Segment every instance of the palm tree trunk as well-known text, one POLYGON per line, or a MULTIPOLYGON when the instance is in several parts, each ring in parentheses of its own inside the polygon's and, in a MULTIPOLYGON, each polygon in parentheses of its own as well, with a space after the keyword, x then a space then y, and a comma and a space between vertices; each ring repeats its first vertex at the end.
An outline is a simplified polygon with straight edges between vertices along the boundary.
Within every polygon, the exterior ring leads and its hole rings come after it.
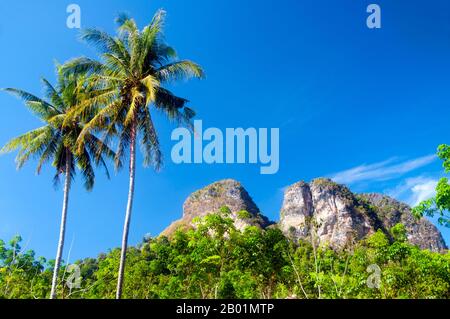
POLYGON ((58 275, 60 267, 62 256, 65 238, 66 225, 67 213, 68 209, 69 193, 71 181, 71 154, 69 150, 66 150, 66 160, 65 175, 64 196, 62 212, 60 228, 60 233, 55 263, 53 275, 51 291, 50 295, 50 299, 56 299, 56 293, 58 282, 58 275))
POLYGON ((128 200, 123 232, 122 244, 120 262, 118 278, 116 295, 116 299, 121 299, 122 295, 122 291, 124 278, 124 274, 126 259, 126 254, 128 243, 128 237, 132 210, 134 193, 135 181, 135 173, 136 151, 136 122, 134 122, 131 129, 130 144, 130 176, 129 187, 128 200))

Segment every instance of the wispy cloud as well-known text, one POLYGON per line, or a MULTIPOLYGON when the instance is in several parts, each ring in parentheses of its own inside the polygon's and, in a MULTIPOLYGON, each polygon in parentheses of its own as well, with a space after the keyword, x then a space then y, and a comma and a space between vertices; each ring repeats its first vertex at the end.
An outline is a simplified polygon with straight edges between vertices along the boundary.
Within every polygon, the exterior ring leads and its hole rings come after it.
POLYGON ((419 177, 409 178, 405 180, 394 188, 387 191, 388 195, 404 202, 412 206, 416 206, 417 205, 424 200, 431 198, 435 195, 435 189, 439 180, 436 179, 420 176, 419 177))
POLYGON ((365 164, 340 172, 334 174, 330 177, 336 182, 346 184, 353 184, 357 182, 368 181, 382 181, 395 178, 429 164, 436 160, 435 154, 422 157, 398 163, 397 158, 393 158, 380 162, 372 164, 365 164))
POLYGON ((438 183, 438 181, 434 180, 432 180, 425 183, 416 185, 411 189, 412 193, 413 193, 409 202, 412 206, 416 206, 417 205, 421 202, 430 198, 436 195, 436 187, 438 183))

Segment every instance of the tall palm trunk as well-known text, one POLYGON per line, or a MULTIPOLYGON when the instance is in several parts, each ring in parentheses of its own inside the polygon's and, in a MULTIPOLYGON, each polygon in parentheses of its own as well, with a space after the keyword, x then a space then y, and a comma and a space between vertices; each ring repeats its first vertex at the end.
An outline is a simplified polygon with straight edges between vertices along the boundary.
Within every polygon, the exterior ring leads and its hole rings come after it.
POLYGON ((60 267, 63 251, 65 238, 66 224, 69 197, 69 193, 71 181, 71 154, 69 150, 66 150, 66 160, 65 175, 64 196, 62 212, 60 228, 60 233, 55 263, 52 282, 52 286, 51 290, 50 299, 56 299, 56 294, 58 282, 58 275, 60 267))
POLYGON ((118 280, 117 284, 116 299, 121 299, 122 295, 122 291, 124 278, 124 274, 126 261, 126 254, 128 243, 128 237, 132 210, 134 193, 135 181, 135 173, 136 151, 136 121, 132 124, 130 140, 130 165, 129 172, 130 176, 129 187, 128 200, 123 232, 122 244, 120 262, 118 280))

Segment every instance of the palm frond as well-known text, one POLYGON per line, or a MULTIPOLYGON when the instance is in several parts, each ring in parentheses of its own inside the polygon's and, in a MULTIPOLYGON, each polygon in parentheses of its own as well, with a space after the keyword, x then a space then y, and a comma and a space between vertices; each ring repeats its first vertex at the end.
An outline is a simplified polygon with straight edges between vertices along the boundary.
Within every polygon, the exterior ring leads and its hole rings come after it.
POLYGON ((93 186, 94 186, 95 176, 94 167, 93 169, 91 158, 87 150, 85 149, 82 153, 75 156, 75 161, 76 159, 77 166, 81 172, 82 177, 84 181, 84 186, 88 191, 92 190, 93 186))
POLYGON ((142 151, 144 155, 144 166, 154 165, 156 170, 160 170, 163 162, 162 154, 158 137, 150 112, 148 108, 144 108, 142 116, 140 120, 139 127, 143 132, 142 137, 142 151))
POLYGON ((47 97, 54 105, 56 109, 61 113, 64 109, 64 103, 56 89, 51 84, 47 79, 43 78, 42 77, 41 81, 44 85, 45 93, 47 97))
POLYGON ((132 123, 135 119, 135 117, 139 109, 140 104, 143 104, 144 98, 145 98, 142 92, 140 92, 137 88, 133 88, 131 92, 132 96, 131 97, 131 103, 128 110, 125 120, 124 124, 127 126, 132 123))
POLYGON ((138 34, 139 30, 135 21, 135 20, 130 17, 128 17, 122 16, 120 19, 120 23, 118 27, 119 32, 123 33, 121 34, 126 34, 128 35, 133 34, 137 32, 138 34))
POLYGON ((53 132, 48 126, 47 129, 43 131, 38 135, 27 141, 20 146, 19 152, 16 158, 17 167, 18 169, 22 168, 25 163, 32 157, 40 157, 44 153, 48 146, 54 139, 53 132))
POLYGON ((70 122, 73 122, 74 120, 81 119, 84 121, 89 121, 93 118, 100 106, 104 105, 108 105, 115 102, 117 98, 117 93, 115 88, 106 88, 101 90, 97 90, 87 95, 84 100, 77 105, 71 108, 67 111, 63 125, 68 126, 70 122))
POLYGON ((121 27, 126 21, 131 19, 128 13, 124 12, 120 12, 115 19, 115 23, 116 23, 118 27, 121 27))
POLYGON ((131 138, 130 129, 132 129, 128 126, 124 127, 123 127, 119 135, 118 141, 118 145, 115 157, 115 167, 116 171, 122 168, 123 161, 125 156, 125 152, 128 148, 130 144, 130 136, 131 138))
POLYGON ((180 109, 184 108, 188 101, 186 99, 178 97, 168 90, 161 87, 157 89, 155 101, 154 103, 156 108, 165 112, 171 118, 173 118, 172 114, 180 109))
MULTIPOLYGON (((83 76, 83 84, 63 101, 72 101, 70 97, 80 97, 80 91, 85 93, 69 112, 63 127, 67 129, 79 122, 81 131, 76 138, 75 154, 80 157, 85 151, 95 163, 106 166, 104 160, 114 156, 115 168, 120 169, 128 149, 133 130, 137 128, 136 137, 140 139, 145 165, 153 164, 158 169, 162 163, 162 156, 156 130, 150 114, 152 105, 178 124, 192 128, 191 121, 196 112, 187 107, 188 100, 177 96, 161 86, 164 82, 195 78, 201 78, 205 76, 203 69, 197 64, 188 60, 176 61, 176 51, 164 42, 163 30, 166 12, 160 9, 154 16, 151 22, 141 32, 134 19, 122 13, 116 20, 118 27, 117 37, 113 37, 97 29, 87 29, 82 34, 81 38, 101 51, 101 62, 83 57, 68 62, 61 68, 66 75, 83 76), (118 146, 114 154, 107 145, 112 141, 117 142, 118 146), (101 135, 102 139, 96 139, 95 134, 101 135)), ((60 118, 56 117, 51 121, 56 125, 60 123, 60 118)), ((73 136, 65 142, 73 141, 73 136)))
POLYGON ((120 58, 114 54, 106 53, 102 55, 104 59, 107 63, 110 69, 113 73, 118 74, 123 74, 132 75, 128 61, 120 58))
POLYGON ((160 86, 160 82, 153 76, 151 75, 146 76, 141 82, 144 85, 145 89, 145 105, 149 105, 151 103, 155 101, 156 97, 157 88, 160 86))
POLYGON ((65 63, 61 68, 61 72, 64 74, 73 74, 78 75, 103 73, 106 68, 104 64, 95 60, 85 57, 80 57, 71 60, 65 63))
POLYGON ((154 42, 150 54, 147 54, 147 59, 146 63, 152 65, 156 69, 161 67, 177 58, 177 53, 175 49, 160 41, 156 41, 158 42, 154 42))
POLYGON ((156 70, 156 77, 163 82, 169 81, 184 80, 193 78, 197 78, 202 79, 205 75, 203 69, 197 64, 191 61, 187 60, 178 61, 165 65, 160 68, 156 70))
POLYGON ((55 134, 57 135, 53 136, 46 146, 46 148, 41 155, 36 169, 37 174, 40 174, 43 166, 45 164, 51 160, 55 153, 57 148, 59 138, 59 134, 55 134))
MULTIPOLYGON (((106 112, 120 113, 120 107, 116 87, 111 88, 104 86, 100 89, 89 84, 86 72, 101 72, 108 68, 92 60, 80 58, 58 68, 58 86, 54 87, 49 81, 42 79, 45 91, 48 98, 55 106, 25 91, 14 89, 5 89, 10 93, 14 94, 24 100, 26 105, 44 121, 46 125, 22 135, 10 141, 1 149, 0 154, 19 150, 16 160, 19 169, 31 158, 38 158, 37 173, 39 174, 44 164, 51 161, 56 171, 53 183, 58 183, 59 176, 66 173, 66 167, 70 162, 69 173, 70 177, 74 178, 77 166, 80 170, 84 179, 85 188, 89 189, 93 187, 95 177, 93 163, 104 166, 109 177, 105 158, 113 159, 116 155, 108 146, 97 139, 91 132, 94 128, 101 129, 102 121, 110 125, 106 112), (114 101, 109 106, 99 111, 100 106, 109 101, 114 101), (79 139, 87 143, 80 146, 78 144, 79 139), (91 125, 85 125, 85 120, 91 125), (81 67, 76 63, 81 62, 81 67)), ((104 72, 107 77, 111 73, 104 72)))
POLYGON ((90 134, 95 130, 100 130, 104 128, 105 124, 108 120, 109 117, 113 116, 119 112, 121 107, 120 101, 114 101, 114 102, 105 107, 99 111, 89 123, 85 124, 82 130, 77 139, 76 146, 77 144, 77 152, 81 152, 85 146, 87 139, 88 134, 90 134))
POLYGON ((153 60, 158 58, 158 53, 160 52, 155 52, 154 48, 158 46, 158 42, 162 36, 166 13, 166 12, 160 8, 154 16, 151 23, 143 29, 141 37, 141 47, 139 59, 139 68, 142 69, 145 63, 153 60))
POLYGON ((87 143, 87 147, 88 151, 92 154, 95 160, 96 164, 98 164, 101 159, 105 156, 105 157, 113 160, 115 157, 115 152, 103 141, 99 139, 95 136, 91 134, 88 139, 87 143))
POLYGON ((3 154, 12 152, 20 148, 28 148, 30 143, 35 139, 48 131, 48 126, 44 126, 37 129, 28 132, 18 137, 13 139, 0 149, 0 154, 3 154))
POLYGON ((40 98, 32 94, 25 91, 13 88, 5 88, 3 90, 19 98, 24 101, 25 105, 29 108, 29 110, 41 119, 45 121, 46 119, 59 113, 57 109, 53 106, 47 102, 40 98))
POLYGON ((127 60, 128 53, 125 47, 121 44, 120 40, 116 39, 112 37, 107 33, 97 29, 92 28, 88 29, 82 31, 80 39, 95 47, 102 53, 108 53, 117 55, 121 59, 125 61, 127 60))

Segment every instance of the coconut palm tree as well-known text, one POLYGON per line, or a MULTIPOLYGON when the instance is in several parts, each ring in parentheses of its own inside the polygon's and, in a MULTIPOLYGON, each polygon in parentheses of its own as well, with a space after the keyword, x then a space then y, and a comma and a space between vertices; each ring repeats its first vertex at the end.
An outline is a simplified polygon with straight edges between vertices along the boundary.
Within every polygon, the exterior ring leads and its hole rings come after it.
POLYGON ((65 67, 65 72, 72 74, 91 74, 90 83, 98 91, 104 93, 93 98, 81 107, 73 110, 73 116, 78 116, 100 105, 104 106, 84 128, 78 140, 78 147, 83 148, 91 131, 103 130, 105 141, 113 136, 117 136, 118 146, 116 153, 116 167, 120 169, 120 161, 129 149, 129 191, 123 233, 116 297, 120 299, 122 294, 128 237, 133 203, 135 179, 136 155, 136 144, 140 136, 145 166, 152 165, 157 169, 161 167, 162 159, 159 142, 152 118, 151 110, 160 111, 180 124, 191 127, 191 120, 195 115, 194 111, 186 106, 188 101, 175 95, 163 86, 166 82, 191 78, 202 78, 205 74, 200 66, 188 60, 178 60, 174 49, 166 44, 163 39, 163 26, 165 15, 164 10, 159 10, 150 23, 142 31, 138 29, 135 21, 125 15, 120 15, 117 20, 119 33, 114 37, 96 29, 89 29, 82 32, 81 38, 99 49, 101 54, 101 61, 83 57, 69 61, 65 67))
POLYGON ((84 134, 85 145, 75 153, 75 146, 77 139, 83 128, 83 123, 72 117, 70 122, 65 121, 69 111, 83 101, 86 96, 93 97, 95 93, 87 89, 83 79, 72 76, 66 77, 59 71, 58 84, 55 88, 46 79, 42 80, 46 94, 45 100, 21 90, 10 88, 4 90, 22 99, 26 105, 45 125, 26 133, 10 141, 0 150, 0 154, 19 150, 16 160, 19 169, 31 158, 38 158, 37 173, 39 174, 44 164, 51 162, 55 170, 54 183, 57 184, 61 175, 65 177, 64 188, 64 194, 59 237, 51 288, 50 299, 56 299, 58 276, 63 252, 69 199, 69 191, 78 167, 84 180, 84 185, 87 190, 93 189, 95 176, 93 164, 103 165, 109 178, 108 170, 105 162, 106 158, 114 159, 115 153, 99 139, 92 134, 84 134))

